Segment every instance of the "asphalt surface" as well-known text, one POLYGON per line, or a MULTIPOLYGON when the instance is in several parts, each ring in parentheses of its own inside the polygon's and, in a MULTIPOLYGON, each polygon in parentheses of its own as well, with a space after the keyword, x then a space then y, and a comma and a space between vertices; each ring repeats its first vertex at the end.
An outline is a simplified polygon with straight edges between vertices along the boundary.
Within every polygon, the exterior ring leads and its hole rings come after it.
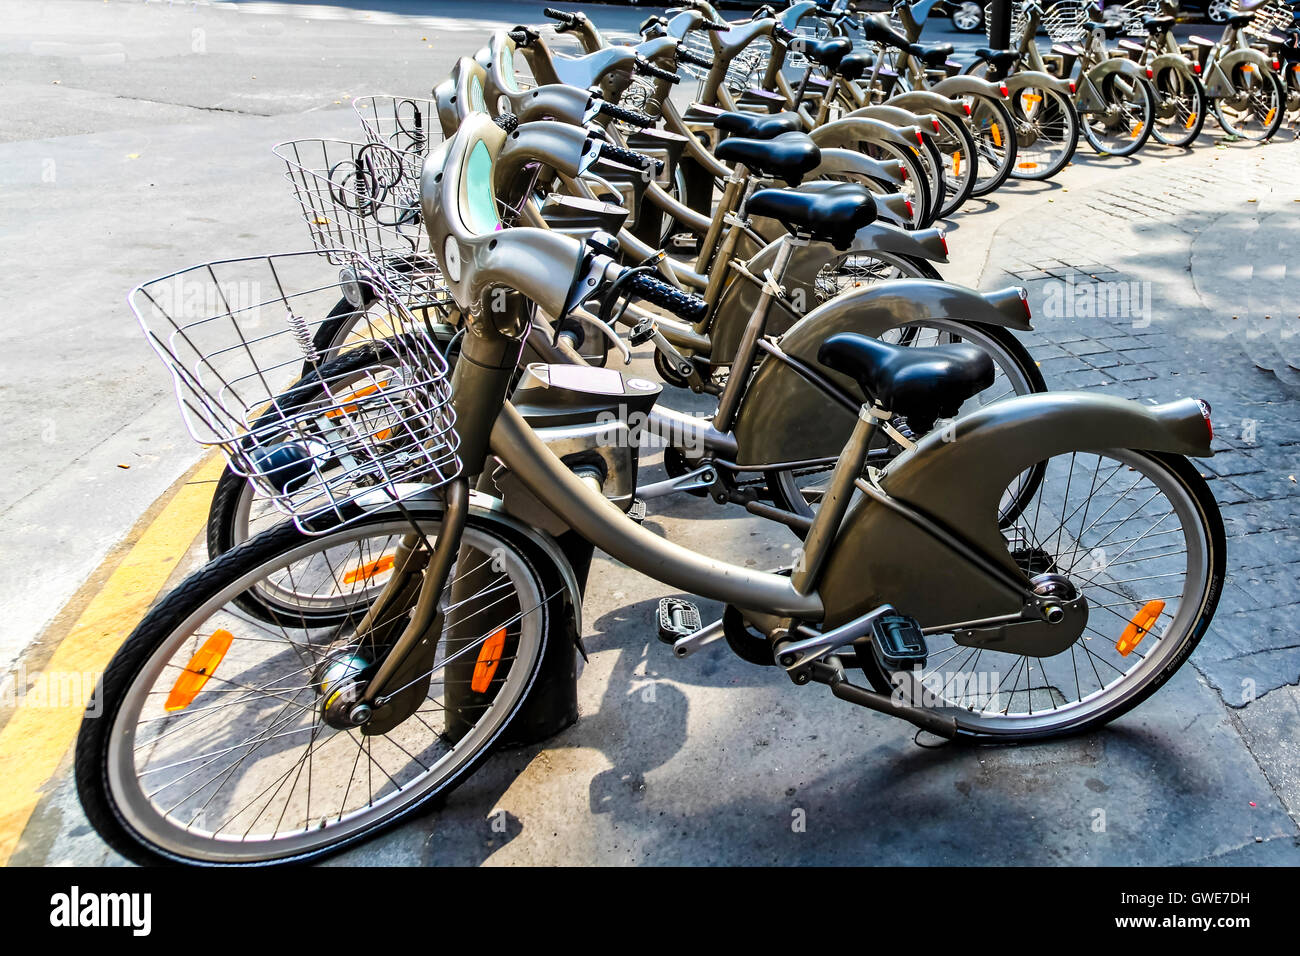
MULTIPOLYGON (((1192 367, 1229 419, 1261 422, 1261 438, 1247 446, 1236 428, 1221 447, 1246 466, 1219 477, 1239 496, 1240 553, 1259 556, 1236 567, 1237 609, 1267 588, 1266 619, 1232 618, 1155 699, 1103 734, 1021 750, 920 750, 907 726, 865 713, 717 651, 678 663, 654 638, 650 614, 665 589, 607 558, 595 562, 584 619, 591 660, 580 677, 580 723, 545 746, 509 752, 493 760, 442 809, 340 858, 343 863, 1207 863, 1297 864, 1300 807, 1295 635, 1296 497, 1264 487, 1267 476, 1295 475, 1296 382, 1286 355, 1221 325, 1222 313, 1244 310, 1231 283, 1218 284, 1247 247, 1216 241, 1212 224, 1239 211, 1240 189, 1271 205, 1247 225, 1255 249, 1286 247, 1294 233, 1294 143, 1248 152, 1207 137, 1189 155, 1151 149, 1133 163, 1099 161, 1085 151, 1054 185, 1016 185, 966 209, 951 228, 952 261, 944 277, 984 288, 1049 279, 1046 251, 1098 208, 1112 211, 1087 234, 1097 253, 1074 249, 1058 263, 1074 270, 1104 264, 1171 290, 1190 281, 1195 298, 1168 293, 1156 308, 1157 329, 1190 329, 1201 350, 1161 342, 1151 376, 1128 380, 1094 357, 1104 333, 1042 325, 1033 349, 1061 348, 1059 374, 1081 387, 1121 387, 1134 397, 1164 400, 1189 389, 1175 376, 1192 367), (1243 707, 1237 682, 1257 675, 1264 696, 1243 707), (1171 192, 1189 195, 1197 176, 1213 184, 1175 212, 1171 192), (1149 211, 1134 210, 1130 195, 1152 196, 1149 211), (1085 382, 1090 369, 1114 380, 1085 382), (1096 830, 1097 809, 1111 824, 1096 830)), ((33 4, 0 2, 0 82, 8 100, 0 124, 0 280, 7 347, 0 355, 0 449, 11 470, 0 500, 0 580, 5 581, 0 666, 43 651, 32 643, 153 502, 199 458, 181 426, 168 381, 124 303, 132 284, 206 259, 304 248, 308 241, 269 145, 297 137, 357 135, 350 97, 382 91, 422 95, 496 26, 541 22, 541 3, 476 3, 470 20, 456 3, 373 2, 367 9, 292 3, 195 5, 77 0, 33 4)), ((692 499, 653 509, 648 524, 687 546, 761 568, 786 561, 793 539, 744 514, 692 499)), ((64 764, 32 820, 15 863, 117 863, 81 818, 64 764)), ((633 30, 648 8, 585 7, 606 31, 633 30)), ((926 39, 953 39, 961 53, 983 43, 932 20, 926 39)))

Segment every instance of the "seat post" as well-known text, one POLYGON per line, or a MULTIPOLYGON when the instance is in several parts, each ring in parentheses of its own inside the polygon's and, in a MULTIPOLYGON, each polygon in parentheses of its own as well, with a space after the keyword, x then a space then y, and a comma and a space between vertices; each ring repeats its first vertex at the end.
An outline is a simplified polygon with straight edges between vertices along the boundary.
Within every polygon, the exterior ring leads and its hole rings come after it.
POLYGON ((780 295, 780 280, 787 268, 795 247, 807 244, 807 240, 793 236, 783 236, 778 240, 779 246, 772 267, 766 273, 759 298, 752 313, 732 361, 730 373, 713 420, 715 428, 722 432, 730 432, 758 348, 758 343, 765 331, 772 300, 780 295))
POLYGON ((861 404, 854 429, 830 476, 829 488, 819 505, 805 540, 801 558, 792 575, 792 582, 798 592, 805 594, 811 593, 817 585, 821 571, 853 496, 856 481, 861 475, 867 459, 871 441, 880 420, 889 420, 890 413, 882 409, 878 402, 870 406, 861 404))

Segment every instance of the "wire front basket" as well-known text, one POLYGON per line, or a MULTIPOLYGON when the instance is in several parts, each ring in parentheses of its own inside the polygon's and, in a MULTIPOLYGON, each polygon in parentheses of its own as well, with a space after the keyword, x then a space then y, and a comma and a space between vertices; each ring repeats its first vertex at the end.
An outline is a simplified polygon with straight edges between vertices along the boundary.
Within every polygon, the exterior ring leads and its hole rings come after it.
POLYGON ((1042 26, 1054 43, 1076 43, 1085 39, 1088 33, 1082 24, 1091 20, 1087 4, 1079 0, 1062 0, 1043 11, 1042 26))
POLYGON ((1233 4, 1233 13, 1254 12, 1254 19, 1243 28, 1246 34, 1258 37, 1284 35, 1293 27, 1294 21, 1291 7, 1280 0, 1269 0, 1269 1, 1248 11, 1242 9, 1237 2, 1233 4))
POLYGON ((1105 12, 1105 19, 1121 23, 1123 32, 1127 37, 1146 38, 1147 32, 1144 21, 1149 18, 1159 17, 1161 7, 1160 0, 1131 0, 1121 6, 1112 8, 1108 7, 1105 12))
POLYGON ((420 173, 424 156, 380 142, 357 143, 339 140, 305 139, 278 143, 273 150, 287 165, 286 178, 292 187, 315 247, 337 265, 348 266, 358 257, 377 269, 408 305, 449 307, 452 300, 430 249, 420 210, 420 173))
MULTIPOLYGON (((351 103, 360 120, 367 142, 390 147, 407 157, 417 157, 422 160, 428 153, 432 145, 442 141, 442 131, 436 104, 434 100, 378 94, 356 97, 351 103)), ((417 167, 413 172, 417 183, 420 171, 417 167)))
POLYGON ((130 303, 151 345, 168 366, 186 425, 197 443, 220 447, 234 470, 247 478, 276 509, 293 518, 305 533, 319 533, 396 500, 413 489, 444 484, 459 474, 458 444, 446 363, 425 326, 414 318, 383 279, 354 259, 358 279, 320 282, 322 265, 316 252, 208 262, 143 284, 131 292, 130 303), (349 351, 323 354, 317 338, 321 323, 346 300, 356 308, 358 331, 368 333, 364 343, 349 351))
MULTIPOLYGON (((723 84, 730 92, 739 93, 758 85, 767 69, 771 56, 770 40, 759 39, 747 45, 728 63, 723 84)), ((682 43, 683 47, 712 61, 716 55, 707 31, 693 31, 687 33, 682 43)), ((701 93, 710 69, 680 60, 678 66, 689 75, 699 80, 701 93)))

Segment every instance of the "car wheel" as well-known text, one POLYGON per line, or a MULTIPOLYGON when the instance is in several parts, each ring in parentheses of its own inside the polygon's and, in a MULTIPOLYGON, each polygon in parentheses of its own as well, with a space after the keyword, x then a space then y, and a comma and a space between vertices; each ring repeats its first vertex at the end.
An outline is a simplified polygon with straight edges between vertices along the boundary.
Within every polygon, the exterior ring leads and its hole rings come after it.
POLYGON ((950 19, 954 27, 961 32, 974 32, 980 30, 984 24, 984 11, 981 4, 972 0, 966 0, 956 4, 950 15, 950 19))

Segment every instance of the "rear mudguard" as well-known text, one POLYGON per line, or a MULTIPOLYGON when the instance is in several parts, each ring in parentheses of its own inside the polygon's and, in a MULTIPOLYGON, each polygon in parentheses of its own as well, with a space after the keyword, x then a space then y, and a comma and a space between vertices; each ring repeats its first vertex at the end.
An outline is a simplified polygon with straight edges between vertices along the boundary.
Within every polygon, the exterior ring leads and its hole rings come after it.
POLYGON ((892 103, 886 103, 866 107, 853 112, 852 116, 879 120, 897 127, 916 126, 927 132, 933 130, 936 122, 931 111, 919 108, 911 109, 892 103))
MULTIPOLYGON (((929 91, 919 90, 899 94, 890 98, 883 105, 896 107, 915 112, 941 113, 963 121, 966 119, 966 113, 961 104, 950 98, 929 91)), ((846 115, 851 117, 862 113, 869 116, 872 107, 866 107, 846 115)))
MULTIPOLYGON (((1052 456, 1087 450, 1134 449, 1201 457, 1210 455, 1210 433, 1199 402, 1191 398, 1153 407, 1093 392, 1050 392, 1012 398, 983 408, 955 421, 952 428, 932 432, 890 464, 880 482, 886 493, 938 522, 1024 580, 1024 575, 1009 553, 997 523, 999 498, 1021 472, 1052 456)), ((929 627, 1020 612, 1018 602, 963 560, 884 505, 863 496, 849 511, 828 557, 819 587, 826 609, 825 627, 833 627, 887 602, 929 627)))
MULTIPOLYGON (((842 252, 825 243, 811 243, 795 247, 782 280, 788 299, 804 312, 810 311, 818 302, 816 279, 822 269, 839 257, 856 253, 882 252, 940 263, 947 261, 941 229, 911 231, 876 221, 858 231, 850 248, 842 252)), ((729 365, 760 296, 760 286, 737 275, 725 289, 715 310, 710 332, 712 342, 711 359, 716 364, 729 365)), ((760 276, 774 264, 778 246, 773 242, 758 252, 745 264, 753 275, 760 276)), ((766 333, 773 335, 785 334, 798 317, 781 308, 774 307, 768 317, 766 333)))
POLYGON ((1048 73, 1040 71, 1024 71, 1014 73, 1001 81, 1013 95, 1026 88, 1039 89, 1049 89, 1068 97, 1073 97, 1070 87, 1070 81, 1056 77, 1048 73))
POLYGON ((999 100, 1003 100, 999 85, 984 79, 968 75, 959 75, 943 79, 931 87, 931 92, 947 97, 955 97, 971 95, 990 97, 999 100))
POLYGON ((808 181, 833 176, 857 175, 891 190, 898 189, 904 182, 901 162, 897 160, 879 160, 865 155, 854 148, 825 147, 821 149, 821 162, 807 176, 808 181))
POLYGON ((1272 72, 1271 60, 1258 50, 1250 49, 1234 49, 1222 57, 1213 65, 1205 79, 1207 96, 1218 98, 1232 95, 1234 89, 1230 78, 1234 69, 1243 64, 1251 64, 1263 72, 1272 72))
POLYGON ((1180 75, 1199 79, 1187 59, 1180 54, 1170 53, 1165 53, 1154 58, 1149 65, 1154 74, 1158 77, 1163 70, 1171 69, 1180 75))
MULTIPOLYGON (((1020 288, 981 293, 944 282, 901 278, 839 295, 817 307, 791 326, 778 343, 787 355, 822 372, 850 395, 861 397, 860 388, 850 379, 819 366, 816 353, 827 337, 840 332, 856 332, 875 337, 910 322, 942 318, 1024 330, 1029 329, 1020 288)), ((855 413, 831 402, 789 366, 770 355, 765 355, 752 378, 739 410, 734 431, 739 448, 738 464, 765 465, 789 461, 839 456, 857 419, 855 413)))
POLYGON ((887 143, 896 147, 916 152, 918 147, 917 135, 919 127, 897 127, 879 120, 860 117, 852 118, 847 117, 824 125, 810 133, 813 142, 820 147, 835 147, 856 149, 861 142, 878 143, 887 143))
POLYGON ((1117 74, 1136 80, 1146 80, 1146 69, 1126 58, 1114 57, 1096 65, 1080 78, 1079 90, 1076 101, 1080 112, 1090 111, 1094 112, 1106 109, 1105 103, 1099 89, 1106 76, 1117 74))

